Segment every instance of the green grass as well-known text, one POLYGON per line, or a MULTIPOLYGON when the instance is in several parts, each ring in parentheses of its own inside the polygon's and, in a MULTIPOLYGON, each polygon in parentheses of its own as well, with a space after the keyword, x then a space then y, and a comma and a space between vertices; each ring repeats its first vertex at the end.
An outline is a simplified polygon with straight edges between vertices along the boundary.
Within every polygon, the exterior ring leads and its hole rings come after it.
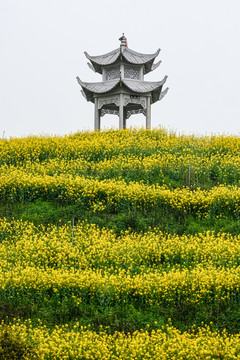
MULTIPOLYGON (((240 173, 237 163, 238 157, 233 151, 238 143, 238 138, 224 140, 214 137, 210 139, 181 137, 161 131, 143 132, 126 132, 98 134, 78 134, 60 139, 57 147, 52 139, 24 139, 18 150, 11 148, 13 142, 4 142, 9 149, 6 157, 0 155, 0 166, 11 166, 31 171, 33 176, 39 172, 33 168, 37 164, 44 164, 47 168, 53 158, 65 160, 67 164, 82 157, 84 165, 81 169, 71 163, 72 168, 65 171, 74 176, 78 175, 87 178, 125 180, 127 185, 130 181, 141 182, 147 185, 165 185, 171 189, 189 186, 190 191, 200 188, 208 190, 221 184, 239 187, 240 173), (161 157, 176 156, 175 164, 170 162, 165 166, 156 166, 149 169, 139 166, 153 155, 161 157), (104 162, 120 157, 124 159, 126 165, 116 165, 104 168, 104 162), (128 157, 139 161, 138 168, 126 167, 128 157), (67 141, 78 141, 75 153, 66 147, 67 141), (98 143, 92 146, 95 136, 104 142, 102 146, 98 143), (83 141, 88 140, 89 148, 81 147, 81 136, 83 141), (191 165, 184 157, 184 150, 191 158, 191 165), (28 146, 28 140, 30 145, 26 157, 24 153, 24 145, 28 146), (124 140, 129 145, 127 148, 121 147, 124 140), (116 136, 116 144, 109 136, 116 136), (38 153, 34 154, 35 147, 40 149, 38 153), (226 157, 227 161, 221 161, 221 157, 226 157)), ((124 304, 86 296, 84 302, 77 306, 63 293, 56 295, 49 290, 47 301, 43 292, 40 297, 33 292, 16 294, 10 286, 8 294, 0 295, 0 320, 10 321, 15 318, 25 319, 30 318, 36 326, 39 318, 48 327, 68 323, 70 327, 76 322, 84 326, 90 324, 96 331, 102 326, 110 332, 118 331, 133 332, 137 329, 157 329, 167 324, 170 317, 174 326, 181 330, 190 329, 193 325, 212 324, 213 329, 221 330, 226 329, 232 333, 239 332, 240 316, 240 307, 237 300, 219 305, 215 303, 197 304, 178 303, 169 305, 150 305, 143 301, 133 303, 131 299, 124 304)), ((104 210, 94 211, 87 202, 61 201, 51 198, 47 195, 17 201, 6 197, 0 200, 0 218, 17 219, 43 226, 68 224, 74 218, 75 224, 84 221, 89 224, 95 224, 101 228, 111 229, 119 237, 124 231, 143 233, 156 228, 166 233, 179 235, 203 233, 208 230, 236 235, 240 234, 240 219, 231 212, 223 212, 219 218, 217 211, 201 218, 197 212, 191 211, 186 212, 161 206, 141 209, 123 200, 115 210, 108 204, 104 210)), ((48 175, 55 176, 65 170, 63 165, 61 172, 57 167, 48 169, 48 175)), ((5 239, 3 234, 0 243, 5 239)), ((10 344, 9 338, 4 335, 10 344)))

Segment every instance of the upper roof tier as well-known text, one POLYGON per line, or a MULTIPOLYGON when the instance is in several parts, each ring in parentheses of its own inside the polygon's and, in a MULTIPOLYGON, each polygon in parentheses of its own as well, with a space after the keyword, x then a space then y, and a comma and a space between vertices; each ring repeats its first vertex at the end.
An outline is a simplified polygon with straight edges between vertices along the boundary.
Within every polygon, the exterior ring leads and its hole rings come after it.
POLYGON ((128 63, 136 65, 144 65, 144 73, 146 74, 154 69, 158 66, 160 62, 156 64, 153 64, 156 57, 159 55, 160 49, 159 49, 153 54, 142 54, 128 48, 127 45, 126 39, 124 35, 118 40, 122 40, 121 41, 120 47, 110 52, 103 55, 95 56, 90 56, 86 51, 85 54, 90 61, 95 72, 102 74, 102 67, 105 66, 111 65, 117 62, 118 60, 125 59, 128 63))

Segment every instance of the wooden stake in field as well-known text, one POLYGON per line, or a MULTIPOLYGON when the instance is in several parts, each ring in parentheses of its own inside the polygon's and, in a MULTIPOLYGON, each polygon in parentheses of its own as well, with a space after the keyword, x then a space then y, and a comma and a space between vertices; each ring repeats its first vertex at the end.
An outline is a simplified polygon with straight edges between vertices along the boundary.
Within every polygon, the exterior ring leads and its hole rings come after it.
POLYGON ((74 231, 74 216, 72 219, 72 245, 73 247, 73 243, 74 231))

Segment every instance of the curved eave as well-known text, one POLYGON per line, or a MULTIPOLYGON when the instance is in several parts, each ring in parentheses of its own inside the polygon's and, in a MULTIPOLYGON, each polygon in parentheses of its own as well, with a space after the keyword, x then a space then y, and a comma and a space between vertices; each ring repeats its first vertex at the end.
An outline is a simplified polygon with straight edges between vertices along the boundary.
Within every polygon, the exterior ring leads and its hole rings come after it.
POLYGON ((160 49, 159 49, 153 54, 143 54, 130 49, 126 47, 122 47, 114 50, 108 53, 102 55, 96 56, 90 56, 87 52, 83 52, 87 58, 91 63, 93 67, 95 72, 102 74, 102 66, 106 66, 114 64, 120 57, 121 55, 128 63, 136 65, 144 65, 144 73, 146 74, 156 68, 159 64, 157 63, 155 68, 153 65, 155 58, 159 55, 160 49))
POLYGON ((118 79, 110 81, 104 82, 89 83, 81 81, 79 77, 77 77, 77 80, 81 87, 82 87, 82 92, 84 93, 84 97, 88 100, 86 101, 90 101, 94 103, 94 94, 102 94, 107 93, 112 90, 119 84, 120 80, 118 79))
POLYGON ((162 88, 167 79, 166 75, 163 80, 159 82, 151 82, 139 81, 127 80, 125 79, 122 81, 125 86, 132 91, 138 94, 142 94, 151 93, 151 102, 154 103, 160 99, 162 88))
POLYGON ((102 66, 110 65, 115 63, 119 57, 120 55, 120 49, 118 48, 106 54, 97 56, 91 56, 86 52, 84 52, 85 55, 92 64, 92 65, 95 70, 95 72, 102 74, 102 66))
POLYGON ((158 61, 158 62, 154 64, 155 63, 152 64, 151 71, 153 71, 157 68, 158 68, 162 61, 158 61))
POLYGON ((166 95, 169 89, 168 87, 163 91, 161 93, 159 99, 160 100, 166 95))
POLYGON ((133 64, 137 64, 142 65, 150 61, 152 61, 159 55, 160 49, 159 49, 153 54, 145 54, 139 53, 130 49, 126 47, 122 49, 122 54, 127 61, 133 64))
POLYGON ((96 71, 93 65, 91 64, 93 63, 88 62, 87 64, 92 71, 96 72, 96 71))
POLYGON ((129 63, 137 65, 144 65, 144 73, 146 74, 152 70, 152 66, 156 57, 159 55, 160 49, 159 49, 153 54, 145 54, 139 53, 130 49, 126 47, 122 49, 122 54, 123 56, 129 63))
POLYGON ((87 101, 90 101, 94 103, 94 95, 104 94, 108 94, 108 93, 119 85, 125 86, 129 90, 134 93, 138 95, 147 94, 151 94, 151 103, 155 103, 156 101, 161 100, 163 96, 168 92, 168 88, 162 93, 162 88, 167 79, 166 75, 163 80, 158 82, 150 82, 130 80, 125 79, 123 80, 118 79, 110 81, 93 83, 88 83, 81 81, 79 77, 76 78, 78 82, 82 88, 82 92, 87 101))

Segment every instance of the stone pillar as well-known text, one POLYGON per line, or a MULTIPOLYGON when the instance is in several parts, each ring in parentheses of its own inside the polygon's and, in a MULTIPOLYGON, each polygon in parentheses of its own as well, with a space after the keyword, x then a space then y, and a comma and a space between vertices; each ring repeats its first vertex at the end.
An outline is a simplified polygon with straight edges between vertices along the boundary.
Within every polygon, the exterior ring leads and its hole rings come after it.
POLYGON ((123 124, 123 129, 126 129, 126 117, 124 115, 123 124))
POLYGON ((95 114, 94 119, 94 130, 96 131, 100 131, 100 112, 98 108, 98 99, 96 96, 95 101, 95 109, 94 116, 95 114))
POLYGON ((126 109, 124 109, 123 123, 123 129, 126 129, 126 125, 127 115, 126 109))
POLYGON ((120 93, 119 98, 120 96, 119 101, 119 130, 123 129, 124 123, 124 113, 123 98, 123 94, 120 93))
POLYGON ((146 117, 146 129, 151 129, 151 109, 150 96, 147 97, 147 102, 146 117))

